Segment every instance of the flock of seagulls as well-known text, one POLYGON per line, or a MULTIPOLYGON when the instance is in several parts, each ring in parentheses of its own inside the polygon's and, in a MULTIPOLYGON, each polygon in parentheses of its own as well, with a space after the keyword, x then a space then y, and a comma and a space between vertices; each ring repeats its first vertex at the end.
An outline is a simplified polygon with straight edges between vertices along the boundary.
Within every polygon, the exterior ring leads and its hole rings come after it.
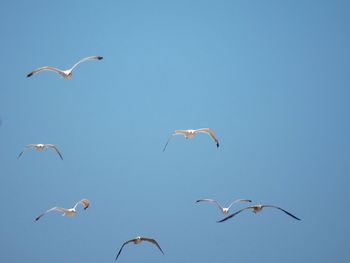
MULTIPOLYGON (((226 217, 216 222, 220 223, 230 219, 231 219, 243 211, 248 210, 252 210, 253 213, 257 213, 261 211, 266 207, 278 209, 296 220, 301 220, 289 212, 277 206, 271 205, 263 205, 259 204, 245 207, 229 215, 230 209, 234 204, 252 202, 250 199, 237 199, 231 202, 228 207, 223 207, 216 199, 198 199, 195 203, 205 202, 214 204, 219 208, 220 212, 226 216, 226 217)), ((27 77, 31 77, 35 74, 45 71, 49 71, 56 72, 65 79, 69 80, 72 76, 72 71, 81 63, 91 60, 102 60, 103 56, 90 56, 80 60, 67 70, 63 70, 48 66, 38 68, 27 74, 27 77)), ((165 151, 171 139, 176 135, 182 135, 187 139, 193 139, 197 133, 204 133, 210 136, 213 141, 214 141, 217 148, 219 147, 219 141, 214 131, 209 128, 200 128, 202 129, 175 130, 169 137, 163 149, 163 153, 165 151)), ((90 201, 87 199, 82 199, 75 204, 72 208, 52 207, 39 215, 34 219, 37 221, 48 213, 54 211, 62 213, 62 216, 73 217, 77 214, 77 208, 80 204, 85 211, 90 205, 90 201)), ((164 254, 163 250, 155 239, 138 236, 124 242, 118 252, 115 260, 117 260, 121 253, 125 245, 130 243, 139 244, 144 241, 148 242, 154 245, 164 254)), ((34 148, 38 151, 42 151, 46 148, 54 150, 63 161, 63 157, 55 144, 28 144, 20 153, 17 158, 20 158, 24 152, 28 149, 34 148)))

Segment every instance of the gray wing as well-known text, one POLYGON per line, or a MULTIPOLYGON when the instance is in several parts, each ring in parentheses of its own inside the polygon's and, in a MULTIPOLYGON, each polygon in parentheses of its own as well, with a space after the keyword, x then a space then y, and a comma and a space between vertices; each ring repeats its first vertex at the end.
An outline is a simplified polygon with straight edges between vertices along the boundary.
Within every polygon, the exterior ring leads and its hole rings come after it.
POLYGON ((250 206, 246 207, 237 211, 234 213, 228 216, 221 220, 217 221, 217 223, 226 221, 227 220, 235 216, 243 211, 247 209, 251 209, 252 207, 253 206, 250 206))
POLYGON ((115 260, 117 260, 119 256, 121 253, 121 252, 125 245, 131 242, 133 242, 137 239, 132 239, 130 240, 129 240, 125 242, 124 242, 119 251, 117 255, 115 260))
POLYGON ((26 146, 20 153, 17 158, 17 159, 21 157, 24 152, 24 151, 28 149, 37 146, 34 144, 30 144, 26 145, 26 146))
POLYGON ((43 216, 47 213, 52 211, 56 211, 65 213, 67 210, 67 209, 59 207, 54 207, 50 209, 41 214, 35 218, 35 221, 37 221, 43 216))
POLYGON ((59 155, 62 160, 63 160, 63 158, 61 154, 56 146, 52 144, 45 144, 46 147, 50 148, 55 150, 58 155, 59 155))
POLYGON ((168 144, 173 137, 173 136, 177 134, 171 134, 168 138, 166 143, 163 149, 163 153, 165 151, 168 144))
POLYGON ((206 133, 211 136, 211 137, 215 142, 217 147, 219 147, 219 142, 215 134, 211 129, 207 128, 202 128, 197 130, 196 129, 196 133, 206 133))
POLYGON ((73 67, 69 70, 71 71, 81 63, 82 63, 89 60, 101 60, 104 58, 101 56, 89 56, 91 57, 87 57, 82 59, 73 65, 73 67))
POLYGON ((200 199, 196 201, 197 203, 200 202, 208 202, 216 204, 219 208, 222 213, 223 208, 221 204, 217 201, 213 199, 200 199))
POLYGON ((188 131, 186 130, 175 130, 174 132, 175 134, 173 135, 177 135, 180 134, 185 136, 186 134, 187 136, 188 131))
POLYGON ((230 209, 233 204, 240 202, 252 202, 252 200, 246 199, 236 199, 238 200, 234 200, 229 206, 228 209, 230 209))
POLYGON ((164 253, 163 251, 155 239, 148 238, 144 237, 141 237, 141 240, 150 242, 151 243, 157 246, 158 248, 162 253, 163 255, 164 253))
POLYGON ((261 207, 270 207, 278 209, 282 211, 288 215, 292 217, 297 220, 302 220, 300 219, 289 212, 277 206, 271 205, 264 205, 261 207))
POLYGON ((83 199, 81 200, 75 204, 74 209, 76 209, 76 208, 80 203, 83 207, 85 211, 88 207, 89 207, 90 203, 88 199, 83 199))
POLYGON ((43 66, 45 67, 38 68, 27 74, 27 77, 31 77, 33 75, 42 71, 52 71, 57 73, 63 76, 64 74, 62 70, 52 67, 48 66, 43 66))

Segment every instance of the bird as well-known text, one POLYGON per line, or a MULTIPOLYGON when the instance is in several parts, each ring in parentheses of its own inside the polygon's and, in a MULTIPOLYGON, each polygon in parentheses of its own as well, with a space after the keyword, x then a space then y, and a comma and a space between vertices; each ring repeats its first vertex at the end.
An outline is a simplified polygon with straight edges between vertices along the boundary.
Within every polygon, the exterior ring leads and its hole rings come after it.
POLYGON ((117 255, 115 260, 117 260, 120 254, 125 245, 132 242, 132 243, 137 244, 141 243, 143 241, 147 241, 157 246, 160 251, 161 251, 163 255, 164 253, 163 251, 155 239, 144 237, 138 236, 134 238, 124 242, 119 251, 117 255))
POLYGON ((223 222, 235 216, 243 211, 248 209, 252 209, 252 212, 256 214, 256 213, 261 212, 263 208, 268 207, 275 208, 280 210, 297 220, 302 220, 300 219, 289 212, 277 206, 271 205, 265 205, 259 204, 257 205, 249 206, 239 210, 232 214, 219 221, 216 222, 220 223, 218 222, 223 222))
POLYGON ((79 204, 81 204, 85 210, 89 207, 90 203, 91 202, 87 199, 82 199, 75 204, 73 208, 65 209, 67 208, 55 207, 49 209, 35 218, 35 221, 37 221, 43 216, 47 213, 53 211, 63 212, 62 216, 73 217, 76 215, 76 209, 79 204))
POLYGON ((164 152, 169 142, 172 138, 173 136, 178 135, 183 135, 186 139, 190 139, 194 137, 197 133, 205 133, 209 135, 213 139, 216 144, 217 148, 219 147, 219 142, 214 132, 209 128, 200 128, 202 129, 192 130, 194 129, 184 130, 175 130, 173 134, 170 135, 163 149, 163 153, 164 152))
POLYGON ((233 201, 228 207, 224 207, 217 201, 213 199, 199 199, 201 200, 197 200, 196 203, 201 202, 208 202, 216 204, 221 212, 225 215, 228 214, 230 209, 233 204, 240 202, 252 202, 251 200, 247 199, 238 199, 233 201))
POLYGON ((57 73, 61 75, 64 79, 69 80, 72 78, 72 73, 73 69, 79 65, 81 63, 90 60, 101 60, 104 58, 101 56, 89 56, 91 57, 87 57, 80 60, 71 67, 70 69, 66 70, 62 70, 54 67, 46 66, 38 68, 27 74, 27 77, 30 77, 35 74, 44 71, 52 71, 57 73))
POLYGON ((21 157, 25 150, 30 148, 34 148, 38 151, 42 151, 46 148, 49 148, 55 150, 55 151, 60 157, 63 161, 63 158, 57 147, 53 144, 30 144, 26 145, 23 151, 18 155, 17 159, 21 157))

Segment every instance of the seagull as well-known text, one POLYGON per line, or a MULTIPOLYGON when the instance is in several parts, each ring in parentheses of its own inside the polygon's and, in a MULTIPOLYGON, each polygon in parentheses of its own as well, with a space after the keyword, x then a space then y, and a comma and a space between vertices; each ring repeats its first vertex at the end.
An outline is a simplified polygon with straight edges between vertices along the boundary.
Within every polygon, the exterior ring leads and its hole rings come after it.
POLYGON ((58 207, 54 207, 48 210, 41 214, 37 217, 36 216, 35 221, 37 221, 43 216, 47 213, 53 211, 63 212, 62 216, 73 217, 74 217, 76 213, 76 208, 80 203, 83 207, 85 211, 88 207, 89 207, 90 203, 88 199, 83 199, 78 202, 77 202, 73 208, 69 208, 69 209, 58 207))
POLYGON ((53 144, 30 144, 26 145, 26 149, 25 147, 24 150, 18 155, 17 159, 21 157, 25 150, 29 148, 34 148, 38 151, 42 151, 46 148, 50 148, 56 151, 56 152, 60 157, 63 161, 63 158, 57 147, 53 144))
POLYGON ((238 199, 233 201, 228 207, 224 207, 217 201, 213 199, 199 199, 201 200, 197 200, 196 203, 201 202, 208 202, 216 204, 222 213, 226 215, 229 211, 232 205, 239 202, 252 202, 251 200, 245 199, 238 199))
POLYGON ((61 75, 64 79, 69 80, 72 78, 72 73, 73 69, 79 65, 81 63, 90 60, 101 60, 104 58, 101 56, 91 56, 82 59, 75 64, 71 68, 67 70, 63 70, 56 68, 48 66, 41 67, 34 70, 28 74, 27 73, 27 77, 31 77, 33 75, 42 71, 52 71, 57 73, 61 75))
POLYGON ((246 207, 232 214, 217 222, 223 222, 235 216, 241 212, 248 209, 252 209, 253 214, 254 213, 257 213, 261 211, 262 211, 263 208, 268 207, 275 208, 280 210, 297 220, 302 220, 287 211, 277 206, 271 205, 264 205, 258 204, 260 205, 255 205, 246 207))
POLYGON ((157 246, 160 251, 164 254, 163 250, 161 248, 155 239, 148 238, 139 236, 135 237, 135 238, 124 242, 119 251, 117 255, 115 260, 117 260, 119 256, 120 255, 123 248, 126 244, 133 242, 134 244, 138 244, 142 242, 143 241, 147 241, 157 246))
POLYGON ((171 134, 166 143, 163 149, 163 153, 164 152, 169 142, 172 138, 173 136, 178 135, 183 135, 186 139, 190 139, 194 137, 197 133, 205 133, 209 135, 215 142, 218 149, 219 145, 219 142, 215 134, 211 129, 207 128, 200 128, 202 129, 192 130, 194 129, 184 130, 175 130, 173 134, 171 134))

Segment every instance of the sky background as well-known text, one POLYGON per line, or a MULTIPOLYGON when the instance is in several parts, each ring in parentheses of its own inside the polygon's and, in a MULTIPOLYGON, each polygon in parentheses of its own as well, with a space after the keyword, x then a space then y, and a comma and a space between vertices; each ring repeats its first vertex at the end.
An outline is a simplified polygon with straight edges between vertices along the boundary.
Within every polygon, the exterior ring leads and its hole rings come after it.
MULTIPOLYGON (((350 1, 272 1, 249 0, 235 1, 183 0, 125 1, 35 1, 0 1, 1 62, 0 95, 0 195, 1 205, 0 234, 0 262, 113 262, 120 247, 124 241, 139 235, 155 238, 165 252, 164 256, 151 244, 127 245, 117 262, 253 262, 350 262, 349 196, 350 148, 350 88, 350 1), (237 198, 248 198, 258 203, 279 205, 303 220, 299 222, 277 210, 267 208, 257 216, 249 211, 221 224, 215 222, 223 217, 214 205, 194 202, 200 198, 215 198, 225 206, 237 198), (92 55, 104 56, 104 60, 83 63, 74 71, 72 79, 68 81, 51 72, 44 72, 27 79, 25 75, 35 68, 47 65, 67 69, 80 59, 92 55), (208 136, 201 134, 191 140, 175 136, 164 153, 162 149, 170 133, 176 129, 196 129, 210 126, 216 133, 220 142, 219 150, 208 136), (65 218, 54 212, 34 223, 34 217, 52 206, 72 207, 81 198, 88 198, 92 204, 85 212, 80 206, 76 218, 65 218), (64 158, 64 162, 52 151, 37 152, 28 149, 19 160, 18 153, 29 143, 52 143, 57 145, 64 158)), ((246 205, 233 206, 232 212, 246 205)))

